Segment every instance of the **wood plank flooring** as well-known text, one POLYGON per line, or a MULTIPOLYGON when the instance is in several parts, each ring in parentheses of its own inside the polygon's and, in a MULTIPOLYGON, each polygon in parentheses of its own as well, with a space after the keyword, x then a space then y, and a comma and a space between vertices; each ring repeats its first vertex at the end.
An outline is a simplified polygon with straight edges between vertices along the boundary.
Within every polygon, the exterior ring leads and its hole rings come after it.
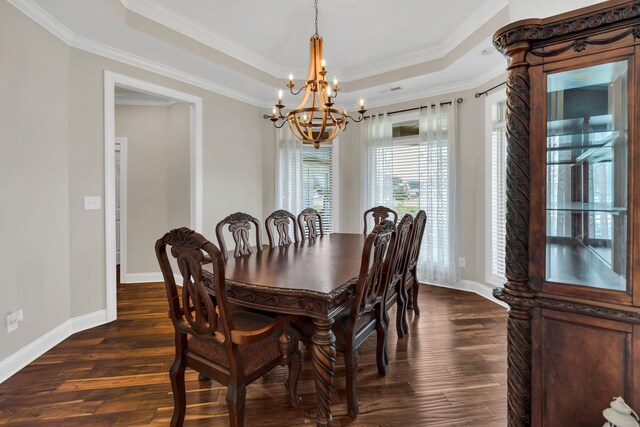
MULTIPOLYGON (((422 316, 410 315, 410 336, 399 340, 392 323, 389 341, 391 359, 387 377, 378 377, 375 363, 375 336, 362 347, 358 377, 360 416, 355 422, 347 416, 343 355, 338 354, 333 409, 335 426, 472 426, 490 427, 506 426, 506 314, 504 309, 474 294, 423 285, 420 292, 422 316)), ((118 292, 118 321, 76 334, 42 356, 0 386, 0 426, 167 426, 172 413, 172 396, 168 373, 173 356, 173 330, 167 315, 167 305, 163 284, 120 285, 118 292)), ((307 350, 300 388, 303 399, 303 408, 296 410, 287 407, 283 382, 286 369, 277 367, 270 378, 263 378, 248 387, 245 426, 275 427, 315 425, 315 395, 311 364, 307 350)), ((215 382, 198 382, 196 372, 187 370, 187 419, 184 426, 227 426, 228 420, 225 399, 226 389, 215 382)))

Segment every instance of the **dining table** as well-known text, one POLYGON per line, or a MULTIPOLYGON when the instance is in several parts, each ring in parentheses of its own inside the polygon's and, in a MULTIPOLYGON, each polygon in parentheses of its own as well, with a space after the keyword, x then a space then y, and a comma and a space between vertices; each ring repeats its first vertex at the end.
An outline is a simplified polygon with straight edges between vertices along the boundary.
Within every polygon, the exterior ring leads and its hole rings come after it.
MULTIPOLYGON (((240 306, 276 313, 311 317, 314 325, 314 331, 311 339, 312 357, 317 402, 316 417, 317 426, 330 426, 332 422, 331 402, 336 361, 335 337, 332 331, 332 326, 336 318, 349 309, 353 297, 362 259, 362 252, 366 237, 362 234, 333 233, 273 248, 265 244, 259 252, 255 247, 252 254, 234 257, 231 251, 225 263, 225 273, 227 294, 230 301, 240 306)), ((212 279, 210 273, 204 270, 205 284, 212 279)))

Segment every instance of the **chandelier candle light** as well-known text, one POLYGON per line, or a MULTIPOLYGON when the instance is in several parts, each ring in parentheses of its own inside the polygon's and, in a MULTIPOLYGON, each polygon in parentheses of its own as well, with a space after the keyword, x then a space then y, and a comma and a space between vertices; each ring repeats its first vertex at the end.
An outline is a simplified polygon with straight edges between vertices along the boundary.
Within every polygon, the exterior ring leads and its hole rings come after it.
POLYGON ((281 89, 278 94, 278 101, 273 108, 271 116, 264 116, 270 118, 276 128, 281 128, 287 122, 293 134, 304 143, 313 144, 316 149, 320 147, 321 143, 331 141, 344 131, 349 121, 359 122, 363 120, 365 111, 364 100, 360 97, 359 116, 356 120, 344 110, 335 105, 334 100, 338 95, 340 89, 337 78, 333 78, 333 86, 327 82, 326 62, 323 56, 323 39, 318 34, 318 0, 315 0, 315 33, 310 39, 310 63, 306 85, 295 92, 294 88, 293 73, 289 74, 289 81, 287 85, 292 95, 299 95, 304 89, 304 95, 299 105, 294 109, 283 115, 283 93, 281 89))

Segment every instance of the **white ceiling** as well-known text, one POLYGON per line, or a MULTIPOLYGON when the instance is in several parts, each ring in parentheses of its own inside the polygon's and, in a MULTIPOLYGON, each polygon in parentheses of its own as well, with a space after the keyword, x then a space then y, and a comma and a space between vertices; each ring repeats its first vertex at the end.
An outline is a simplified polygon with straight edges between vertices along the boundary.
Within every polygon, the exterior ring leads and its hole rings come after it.
MULTIPOLYGON (((404 0, 400 2, 385 0, 319 0, 319 34, 325 39, 325 56, 329 68, 344 79, 352 80, 358 76, 374 74, 380 70, 368 70, 372 65, 390 61, 395 63, 395 68, 412 64, 406 62, 408 58, 414 63, 441 57, 507 5, 507 0, 459 0, 447 2, 440 0, 404 0)), ((309 37, 315 33, 313 0, 240 1, 210 0, 123 0, 124 5, 147 16, 174 15, 165 23, 177 29, 176 20, 185 19, 191 27, 198 30, 203 39, 216 44, 216 48, 250 63, 261 64, 282 79, 291 71, 307 74, 302 64, 308 62, 309 37)))
MULTIPOLYGON (((255 105, 266 107, 274 102, 278 87, 283 88, 290 70, 299 78, 306 77, 309 38, 314 32, 313 0, 188 0, 7 0, 70 45, 156 72, 255 105)), ((341 103, 348 109, 363 94, 369 107, 384 105, 477 87, 504 73, 505 61, 499 54, 481 55, 482 51, 491 47, 490 38, 494 31, 518 17, 543 17, 595 3, 591 0, 562 0, 535 2, 535 16, 531 0, 402 0, 319 0, 319 32, 325 42, 325 55, 330 77, 338 76, 344 89, 341 103), (388 89, 397 85, 403 89, 392 92, 388 89)), ((285 104, 294 103, 285 97, 285 104)))

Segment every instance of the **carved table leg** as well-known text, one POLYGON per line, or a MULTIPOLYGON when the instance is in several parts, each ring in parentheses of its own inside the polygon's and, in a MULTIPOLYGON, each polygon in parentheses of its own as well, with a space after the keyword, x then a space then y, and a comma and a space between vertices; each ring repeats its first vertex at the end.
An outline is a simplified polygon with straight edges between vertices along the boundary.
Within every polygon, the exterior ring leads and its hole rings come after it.
POLYGON ((316 386, 317 404, 317 427, 327 427, 332 425, 331 402, 334 374, 335 370, 336 358, 335 337, 331 329, 334 319, 314 319, 315 330, 312 339, 312 361, 316 386))

